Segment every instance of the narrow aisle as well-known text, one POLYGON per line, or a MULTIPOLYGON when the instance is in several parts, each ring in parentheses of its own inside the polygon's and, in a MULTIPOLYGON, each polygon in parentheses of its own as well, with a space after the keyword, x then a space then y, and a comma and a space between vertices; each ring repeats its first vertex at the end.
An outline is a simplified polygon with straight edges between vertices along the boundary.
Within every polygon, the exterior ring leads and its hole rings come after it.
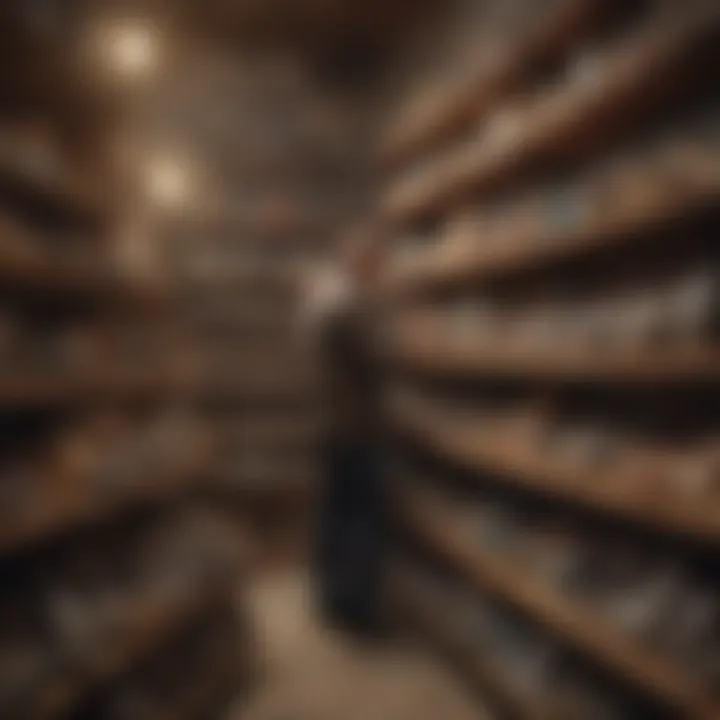
POLYGON ((302 572, 285 571, 258 581, 250 594, 249 602, 262 654, 261 683, 254 696, 231 714, 230 720, 439 720, 483 720, 490 717, 444 668, 423 653, 391 642, 386 646, 366 646, 352 641, 319 625, 313 616, 309 600, 307 577, 302 572))

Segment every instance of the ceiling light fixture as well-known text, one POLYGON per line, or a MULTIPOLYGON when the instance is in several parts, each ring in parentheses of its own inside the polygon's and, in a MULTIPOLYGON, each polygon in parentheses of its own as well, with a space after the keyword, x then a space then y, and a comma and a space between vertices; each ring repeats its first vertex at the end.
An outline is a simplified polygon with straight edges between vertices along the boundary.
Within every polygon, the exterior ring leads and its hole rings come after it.
POLYGON ((98 32, 97 40, 100 54, 108 65, 112 73, 120 77, 133 79, 147 77, 155 71, 159 63, 159 28, 150 21, 117 21, 110 22, 98 32))

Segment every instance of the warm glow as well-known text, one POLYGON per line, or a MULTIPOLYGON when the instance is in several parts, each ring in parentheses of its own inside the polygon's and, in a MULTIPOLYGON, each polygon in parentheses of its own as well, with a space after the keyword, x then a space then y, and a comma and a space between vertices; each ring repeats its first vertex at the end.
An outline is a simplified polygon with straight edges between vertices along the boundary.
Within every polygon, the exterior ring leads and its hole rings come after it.
POLYGON ((149 198, 155 203, 162 206, 177 206, 188 200, 191 192, 190 176, 187 169, 183 164, 172 158, 159 158, 149 162, 146 167, 146 191, 149 198))
POLYGON ((100 51, 107 60, 113 72, 121 76, 134 78, 147 76, 155 70, 158 64, 158 28, 149 22, 126 22, 114 22, 100 32, 100 51))

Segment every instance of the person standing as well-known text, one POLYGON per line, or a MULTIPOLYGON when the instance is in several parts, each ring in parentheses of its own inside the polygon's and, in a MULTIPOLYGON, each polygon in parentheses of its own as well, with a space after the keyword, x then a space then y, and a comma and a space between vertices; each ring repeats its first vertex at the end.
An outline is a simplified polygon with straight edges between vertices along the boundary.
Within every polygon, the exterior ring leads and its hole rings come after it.
POLYGON ((380 380, 374 333, 373 293, 381 270, 380 247, 371 242, 351 237, 344 245, 340 262, 326 268, 314 277, 306 295, 306 319, 310 324, 320 377, 325 423, 320 451, 321 471, 313 576, 322 616, 333 625, 361 634, 373 634, 380 630, 383 581, 383 562, 388 535, 389 497, 383 467, 380 431, 380 380))

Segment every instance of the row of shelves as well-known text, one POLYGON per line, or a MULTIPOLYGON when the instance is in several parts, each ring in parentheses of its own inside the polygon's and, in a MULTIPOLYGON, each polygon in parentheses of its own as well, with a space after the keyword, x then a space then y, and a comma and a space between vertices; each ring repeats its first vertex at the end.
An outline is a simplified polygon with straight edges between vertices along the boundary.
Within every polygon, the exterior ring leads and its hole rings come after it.
MULTIPOLYGON (((177 457, 169 458, 147 470, 145 477, 126 477, 123 483, 115 479, 104 487, 100 471, 92 466, 69 476, 67 472, 52 473, 49 468, 44 469, 50 474, 42 480, 43 485, 33 493, 29 487, 30 501, 21 503, 11 516, 5 517, 0 532, 0 556, 8 556, 17 551, 40 543, 79 527, 90 526, 123 514, 135 508, 159 505, 195 487, 202 488, 203 476, 213 456, 209 438, 190 437, 186 446, 178 449, 177 457)), ((122 452, 116 451, 115 464, 120 465, 122 460, 129 462, 122 452)), ((126 455, 130 456, 131 448, 127 448, 126 455)))
POLYGON ((564 596, 477 546, 470 535, 453 521, 453 516, 437 498, 416 494, 408 499, 403 510, 403 520, 412 537, 434 555, 440 557, 452 571, 483 593, 487 593, 526 616, 560 641, 648 697, 685 717, 709 719, 717 716, 718 709, 692 676, 668 659, 637 645, 631 640, 620 634, 580 603, 564 596))
POLYGON ((412 631, 419 633, 430 645, 432 650, 443 656, 470 686, 478 690, 483 698, 489 698, 493 705, 517 720, 557 720, 551 707, 528 701, 517 689, 515 682, 494 659, 478 649, 457 624, 447 610, 432 600, 417 582, 417 578, 411 569, 403 566, 394 566, 390 595, 392 605, 412 631))
POLYGON ((226 604, 235 591, 234 583, 249 561, 252 547, 226 518, 199 510, 166 515, 154 528, 139 526, 129 536, 105 538, 101 535, 97 545, 58 550, 58 568, 50 568, 42 576, 42 585, 30 585, 24 590, 28 602, 47 616, 43 625, 27 622, 25 609, 13 606, 18 597, 8 597, 4 622, 15 613, 21 620, 17 632, 18 651, 33 652, 39 657, 26 677, 9 673, 3 677, 2 709, 10 716, 38 720, 67 717, 81 709, 96 693, 124 676, 151 657, 209 609, 226 604), (102 567, 103 553, 108 551, 118 565, 114 570, 102 567))
POLYGON ((314 384, 306 378, 259 374, 256 378, 239 379, 226 376, 208 375, 192 371, 175 373, 167 370, 162 374, 147 372, 128 372, 104 368, 81 373, 37 372, 22 372, 6 373, 0 380, 0 407, 8 410, 80 405, 96 402, 130 403, 179 397, 204 401, 220 400, 253 403, 306 403, 315 396, 314 384))
POLYGON ((112 655, 105 663, 94 665, 91 675, 79 676, 72 672, 60 673, 44 686, 35 698, 34 713, 30 717, 42 720, 67 717, 72 710, 79 708, 97 687, 109 684, 122 676, 170 640, 205 609, 225 598, 228 592, 227 588, 212 589, 205 586, 199 588, 195 597, 142 601, 138 602, 127 620, 125 632, 113 649, 112 655))
POLYGON ((39 132, 31 127, 2 127, 0 131, 0 198, 3 212, 0 221, 0 276, 5 286, 18 296, 44 297, 65 302, 70 299, 142 306, 165 299, 168 289, 156 278, 141 276, 122 255, 121 238, 110 238, 117 226, 118 217, 113 210, 113 199, 105 193, 108 177, 82 175, 74 168, 47 129, 39 132))
MULTIPOLYGON (((451 463, 482 476, 484 482, 500 483, 506 487, 542 497, 549 497, 626 523, 666 534, 689 538, 712 547, 720 545, 720 507, 708 499, 704 490, 692 495, 693 488, 688 488, 685 493, 668 486, 667 475, 671 470, 671 454, 657 454, 662 466, 652 463, 624 469, 613 466, 596 468, 574 467, 541 447, 521 432, 514 432, 510 429, 489 430, 481 423, 476 427, 467 421, 458 422, 443 417, 442 413, 415 401, 404 407, 398 403, 389 419, 395 431, 451 463)), ((705 487, 712 499, 713 489, 705 487)))
POLYGON ((103 302, 113 305, 141 308, 167 302, 170 296, 169 288, 164 284, 119 273, 116 265, 108 261, 93 262, 88 258, 53 257, 40 250, 35 251, 27 245, 20 247, 10 247, 3 241, 0 250, 0 277, 6 288, 11 288, 18 296, 41 297, 66 301, 71 298, 103 302))
POLYGON ((183 495, 221 496, 259 500, 299 495, 309 491, 316 485, 312 465, 301 448, 300 458, 296 448, 279 439, 261 456, 244 455, 235 450, 240 459, 233 463, 224 450, 222 439, 207 437, 189 438, 173 457, 142 472, 138 469, 132 477, 112 479, 110 484, 95 472, 55 473, 44 478, 42 487, 26 490, 33 497, 5 516, 0 533, 0 557, 8 557, 20 551, 39 546, 70 531, 107 522, 136 510, 162 506, 183 495))
POLYGON ((128 373, 106 368, 92 372, 67 374, 47 372, 43 373, 17 372, 0 379, 0 407, 7 409, 41 408, 57 406, 85 404, 101 401, 128 403, 156 399, 171 398, 188 386, 184 379, 153 373, 128 373))
MULTIPOLYGON (((399 115, 382 150, 387 164, 405 165, 381 198, 379 220, 395 238, 380 291, 386 315, 377 332, 388 375, 403 384, 387 405, 388 425, 420 468, 449 470, 441 492, 424 491, 416 481, 404 488, 399 511, 416 560, 429 579, 424 585, 400 574, 397 602, 511 718, 639 717, 634 701, 669 711, 669 717, 708 719, 719 716, 716 667, 717 591, 706 562, 720 542, 715 394, 720 379, 715 232, 720 185, 717 169, 717 87, 703 69, 716 63, 720 20, 717 3, 699 0, 682 7, 664 1, 606 6, 605 26, 597 3, 559 4, 533 25, 551 43, 541 50, 519 32, 498 32, 508 47, 465 83, 449 81, 447 92, 435 89, 399 115), (559 705, 562 684, 582 702, 559 705), (548 65, 528 66, 541 55, 554 57, 548 65)), ((500 18, 502 3, 489 3, 500 18)))
POLYGON ((86 179, 61 167, 62 162, 53 149, 40 139, 5 131, 0 137, 0 193, 13 198, 17 202, 82 225, 100 226, 107 220, 109 208, 107 202, 86 179))
MULTIPOLYGON (((241 682, 239 656, 247 651, 230 626, 239 581, 248 563, 250 548, 231 515, 212 509, 208 488, 216 447, 193 422, 192 402, 202 392, 195 378, 192 348, 180 348, 172 331, 176 318, 154 315, 174 301, 171 274, 157 265, 160 235, 132 212, 133 192, 112 148, 95 147, 83 120, 104 112, 92 102, 81 112, 65 97, 63 121, 21 108, 0 128, 0 277, 6 309, 0 320, 0 404, 5 432, 1 473, 0 573, 3 588, 0 607, 0 717, 30 720, 77 717, 206 717, 220 710, 241 682), (188 642, 187 635, 221 612, 213 640, 188 642), (224 638, 225 655, 212 657, 216 638, 224 638), (91 171, 85 179, 73 171, 83 165, 91 171)), ((62 11, 55 17, 73 37, 85 21, 62 11)), ((8 32, 40 19, 30 12, 7 27, 8 32)), ((291 208, 270 235, 295 224, 291 208)), ((58 84, 52 72, 47 72, 48 91, 58 84)))
POLYGON ((227 596, 224 604, 219 596, 216 608, 211 605, 176 636, 131 671, 103 693, 94 703, 90 712, 92 717, 132 717, 136 720, 181 720, 220 714, 230 701, 247 688, 252 678, 250 631, 237 609, 237 600, 227 596), (167 679, 170 672, 176 681, 169 684, 167 679))
POLYGON ((396 260, 388 267, 384 281, 384 292, 391 296, 434 289, 470 281, 474 284, 563 261, 586 257, 605 250, 628 248, 677 223, 696 217, 715 207, 720 197, 720 181, 712 147, 690 141, 688 145, 678 144, 674 172, 664 171, 652 162, 638 161, 627 166, 614 168, 603 177, 594 178, 580 189, 559 189, 556 212, 549 218, 537 211, 543 197, 524 199, 501 211, 499 217, 469 219, 446 231, 433 245, 396 260), (606 198, 608 187, 612 197, 606 198))
POLYGON ((682 77, 683 66, 691 66, 703 47, 713 42, 720 17, 712 3, 691 9, 668 23, 661 13, 658 24, 651 22, 625 37, 594 61, 592 67, 578 79, 549 90, 526 106, 512 107, 498 114, 496 119, 480 137, 444 154, 407 174, 391 186, 384 200, 383 215, 394 222, 407 222, 420 217, 437 214, 469 191, 496 190, 499 183, 527 171, 538 158, 572 153, 576 157, 578 148, 598 147, 611 133, 617 133, 619 117, 626 120, 636 115, 646 115, 659 98, 677 89, 668 79, 682 77))
POLYGON ((537 63, 547 58, 564 54, 568 46, 575 44, 590 29, 602 10, 604 4, 595 0, 572 0, 559 3, 537 21, 537 25, 513 39, 511 51, 499 52, 488 62, 482 63, 461 82, 449 85, 445 76, 423 93, 392 121, 381 143, 380 156, 382 164, 393 166, 408 162, 463 130, 477 118, 482 116, 499 100, 523 84, 524 80, 535 71, 537 63))

